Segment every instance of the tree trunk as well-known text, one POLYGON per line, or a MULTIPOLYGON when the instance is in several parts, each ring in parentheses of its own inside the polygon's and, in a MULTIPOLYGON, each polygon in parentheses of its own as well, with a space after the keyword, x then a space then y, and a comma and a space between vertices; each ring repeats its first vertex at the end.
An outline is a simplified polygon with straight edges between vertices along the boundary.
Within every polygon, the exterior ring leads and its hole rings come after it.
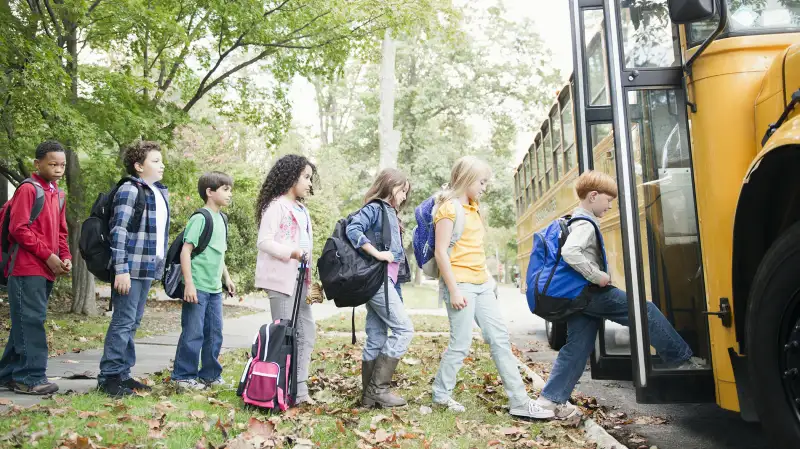
POLYGON ((387 29, 385 35, 382 47, 382 58, 380 76, 380 101, 379 124, 379 142, 380 152, 379 169, 388 168, 395 168, 397 165, 400 140, 400 132, 393 129, 395 90, 395 61, 396 47, 391 35, 391 29, 387 29))
MULTIPOLYGON (((94 277, 88 270, 79 250, 80 228, 85 207, 85 187, 82 181, 81 172, 78 154, 74 150, 74 142, 70 142, 67 149, 67 165, 65 174, 69 195, 67 211, 67 221, 69 237, 70 251, 73 256, 72 287, 73 300, 71 308, 71 312, 92 316, 97 315, 94 277)), ((66 40, 69 59, 66 64, 67 70, 71 78, 71 94, 73 103, 77 102, 78 94, 78 63, 77 30, 75 26, 71 24, 66 40)))
POLYGON ((9 197, 9 181, 4 177, 0 177, 0 205, 4 204, 8 201, 9 197))

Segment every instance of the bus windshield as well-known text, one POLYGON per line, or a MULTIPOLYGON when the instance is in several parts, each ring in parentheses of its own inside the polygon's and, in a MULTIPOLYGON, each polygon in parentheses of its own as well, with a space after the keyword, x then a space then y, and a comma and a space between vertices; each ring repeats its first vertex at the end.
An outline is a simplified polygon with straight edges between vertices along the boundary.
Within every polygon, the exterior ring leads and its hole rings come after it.
MULTIPOLYGON (((778 32, 800 31, 800 3, 796 0, 727 0, 729 15, 729 21, 725 34, 766 34, 778 32)), ((690 40, 692 46, 698 44, 707 38, 716 28, 719 20, 717 15, 710 20, 690 25, 690 40)))

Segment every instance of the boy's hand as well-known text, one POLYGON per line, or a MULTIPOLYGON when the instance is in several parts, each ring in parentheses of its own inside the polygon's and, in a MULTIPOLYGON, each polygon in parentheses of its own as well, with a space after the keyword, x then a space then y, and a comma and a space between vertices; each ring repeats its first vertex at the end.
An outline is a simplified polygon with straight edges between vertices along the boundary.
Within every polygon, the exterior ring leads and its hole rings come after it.
POLYGON ((59 257, 55 254, 51 254, 47 260, 46 263, 48 267, 56 276, 64 274, 63 263, 59 257))
POLYGON ((184 288, 184 301, 188 303, 196 304, 198 303, 197 292, 196 287, 192 284, 187 284, 184 288))
POLYGON ((394 257, 391 251, 383 251, 378 253, 376 257, 377 260, 386 262, 391 263, 395 262, 394 261, 394 257))
POLYGON ((114 289, 121 295, 126 295, 130 292, 131 284, 131 279, 129 273, 122 273, 124 274, 119 274, 115 276, 114 285, 114 289))
POLYGON ((230 297, 233 297, 236 293, 236 287, 234 282, 229 278, 225 281, 227 291, 230 297))
POLYGON ((605 287, 611 283, 610 275, 606 273, 602 273, 600 280, 597 284, 600 287, 605 287))
POLYGON ((451 292, 450 296, 450 300, 452 307, 456 310, 461 310, 467 306, 467 301, 460 292, 451 292))
POLYGON ((302 260, 304 253, 300 248, 296 248, 298 249, 293 250, 291 254, 290 258, 295 260, 302 261, 302 260))
POLYGON ((63 261, 61 265, 64 272, 67 273, 71 272, 72 264, 71 260, 68 259, 63 261))

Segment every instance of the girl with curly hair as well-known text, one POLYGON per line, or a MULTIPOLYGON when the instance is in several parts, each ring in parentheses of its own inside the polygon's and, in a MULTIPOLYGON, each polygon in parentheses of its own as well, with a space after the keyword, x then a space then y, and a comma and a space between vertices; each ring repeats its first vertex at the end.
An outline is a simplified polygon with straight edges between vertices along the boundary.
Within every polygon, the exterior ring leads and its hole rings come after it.
MULTIPOLYGON (((255 286, 266 291, 270 299, 270 307, 273 320, 291 319, 298 263, 311 254, 313 238, 310 216, 304 204, 304 199, 313 194, 312 180, 316 177, 316 168, 307 158, 299 155, 287 155, 280 158, 270 170, 262 186, 256 206, 256 220, 259 226, 257 245, 258 251, 255 278, 255 286)), ((305 300, 310 283, 310 273, 307 273, 297 319, 298 334, 297 339, 298 354, 297 369, 297 404, 310 401, 307 384, 308 370, 315 341, 315 324, 310 306, 305 300)))

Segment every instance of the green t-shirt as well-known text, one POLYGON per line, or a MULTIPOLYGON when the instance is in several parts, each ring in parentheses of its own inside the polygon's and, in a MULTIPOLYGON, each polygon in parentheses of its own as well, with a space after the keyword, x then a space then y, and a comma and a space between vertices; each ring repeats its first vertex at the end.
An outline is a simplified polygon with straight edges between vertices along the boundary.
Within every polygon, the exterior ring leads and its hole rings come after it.
MULTIPOLYGON (((192 259, 191 266, 192 276, 196 289, 208 293, 222 293, 222 278, 224 263, 224 255, 227 249, 226 234, 226 227, 221 213, 204 208, 210 212, 213 219, 213 231, 208 246, 203 252, 192 259)), ((202 215, 198 214, 191 217, 186 227, 184 235, 184 242, 193 244, 196 248, 199 244, 200 237, 205 226, 205 220, 202 215)))

